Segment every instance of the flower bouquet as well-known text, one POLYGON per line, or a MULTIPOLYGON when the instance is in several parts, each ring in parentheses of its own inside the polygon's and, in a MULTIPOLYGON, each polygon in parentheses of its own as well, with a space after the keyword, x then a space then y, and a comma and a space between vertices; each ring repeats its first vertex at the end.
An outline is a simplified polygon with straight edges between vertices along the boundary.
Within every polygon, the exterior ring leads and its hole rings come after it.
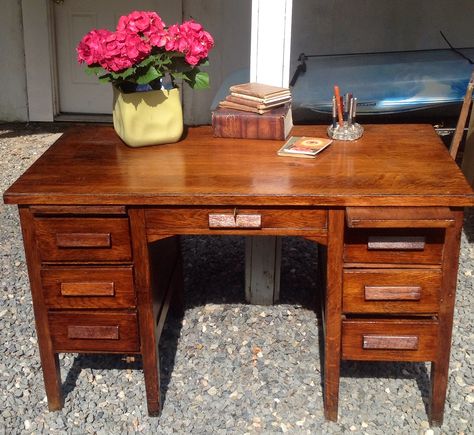
POLYGON ((173 24, 168 28, 157 13, 146 11, 135 11, 120 18, 116 30, 112 31, 106 29, 92 30, 84 36, 77 46, 77 62, 87 64, 86 71, 97 76, 100 82, 109 82, 124 92, 132 92, 138 90, 161 89, 163 79, 169 80, 168 87, 172 88, 176 87, 176 80, 181 79, 195 89, 201 89, 210 86, 208 73, 200 71, 199 67, 207 64, 209 51, 215 45, 212 36, 198 23, 191 19, 180 24, 173 24))
POLYGON ((183 133, 183 116, 180 95, 175 81, 182 80, 196 90, 209 87, 208 73, 200 71, 199 67, 207 64, 208 53, 214 44, 212 36, 197 22, 190 20, 167 27, 157 13, 146 11, 135 11, 120 18, 116 30, 112 31, 104 29, 92 30, 82 38, 77 47, 78 63, 86 63, 86 71, 97 76, 100 82, 112 82, 114 95, 113 108, 113 126, 120 138, 128 145, 134 147, 177 142, 183 133))

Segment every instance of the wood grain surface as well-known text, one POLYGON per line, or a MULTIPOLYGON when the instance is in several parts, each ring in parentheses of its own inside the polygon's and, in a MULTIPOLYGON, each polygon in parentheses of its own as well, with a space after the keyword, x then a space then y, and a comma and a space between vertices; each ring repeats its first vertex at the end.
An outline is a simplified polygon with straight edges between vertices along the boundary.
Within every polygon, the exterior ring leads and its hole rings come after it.
MULTIPOLYGON (((5 203, 30 204, 99 204, 103 205, 152 204, 264 205, 405 206, 474 206, 474 193, 431 125, 366 125, 363 138, 353 142, 335 141, 315 159, 299 159, 277 156, 277 151, 285 141, 268 140, 212 138, 212 127, 205 126, 188 129, 179 143, 139 148, 129 148, 120 141, 111 126, 78 127, 67 132, 11 187, 4 194, 5 203)), ((295 126, 292 135, 326 137, 326 126, 295 126)))

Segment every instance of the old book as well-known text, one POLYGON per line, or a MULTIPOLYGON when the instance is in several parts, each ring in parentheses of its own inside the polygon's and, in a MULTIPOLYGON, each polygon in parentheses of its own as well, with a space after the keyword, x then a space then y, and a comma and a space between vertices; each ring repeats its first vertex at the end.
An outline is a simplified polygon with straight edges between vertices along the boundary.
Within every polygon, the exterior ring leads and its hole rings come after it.
POLYGON ((280 100, 280 99, 276 100, 275 102, 263 103, 259 101, 253 100, 232 95, 226 96, 226 100, 233 103, 238 104, 254 107, 258 109, 264 109, 277 107, 291 101, 291 96, 286 97, 280 100))
POLYGON ((271 108, 261 108, 245 105, 232 102, 233 101, 224 100, 219 103, 219 107, 243 111, 256 113, 259 114, 263 114, 273 109, 271 108))
POLYGON ((277 102, 287 102, 291 100, 291 94, 279 95, 272 97, 262 98, 254 96, 232 92, 231 91, 231 96, 243 99, 245 100, 257 102, 263 104, 269 104, 277 102))
POLYGON ((241 111, 225 108, 219 108, 212 112, 212 124, 215 137, 263 139, 285 140, 293 126, 291 108, 288 103, 287 105, 273 109, 263 114, 241 111))
POLYGON ((290 95, 290 90, 287 88, 280 87, 259 83, 246 83, 242 84, 234 85, 229 88, 231 93, 236 93, 255 97, 264 99, 277 97, 279 96, 290 95))
POLYGON ((290 89, 258 83, 247 83, 243 84, 230 86, 229 90, 231 95, 236 97, 260 102, 261 103, 270 103, 279 101, 283 102, 291 99, 291 94, 290 89))
POLYGON ((313 158, 319 153, 329 146, 332 142, 332 140, 327 138, 309 137, 304 137, 291 136, 287 141, 276 153, 280 156, 287 156, 298 157, 313 158))

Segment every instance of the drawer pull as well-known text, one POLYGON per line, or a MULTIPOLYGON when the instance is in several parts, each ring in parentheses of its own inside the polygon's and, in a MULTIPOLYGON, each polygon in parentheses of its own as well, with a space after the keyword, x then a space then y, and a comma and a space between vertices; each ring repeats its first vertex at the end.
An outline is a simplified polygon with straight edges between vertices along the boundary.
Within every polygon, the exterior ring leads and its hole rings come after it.
POLYGON ((364 286, 364 296, 366 301, 382 301, 387 300, 394 301, 398 300, 405 301, 416 301, 420 300, 421 296, 421 286, 364 286))
POLYGON ((103 340, 105 339, 110 340, 119 340, 119 325, 103 326, 96 326, 74 325, 69 325, 67 329, 67 335, 68 339, 80 339, 103 340))
POLYGON ((81 297, 90 296, 92 297, 97 296, 115 296, 115 282, 62 282, 60 286, 60 292, 62 296, 77 296, 81 297))
POLYGON ((111 233, 56 233, 56 244, 58 248, 111 248, 111 233))
POLYGON ((368 241, 368 249, 371 250, 423 250, 425 247, 425 236, 369 236, 368 241))
POLYGON ((419 336, 405 336, 401 335, 399 336, 377 335, 363 335, 363 349, 367 349, 369 350, 373 349, 396 350, 418 350, 419 336))
POLYGON ((209 214, 208 219, 208 224, 210 229, 216 228, 217 229, 221 228, 228 229, 232 228, 251 229, 260 229, 262 224, 261 223, 261 214, 209 214))

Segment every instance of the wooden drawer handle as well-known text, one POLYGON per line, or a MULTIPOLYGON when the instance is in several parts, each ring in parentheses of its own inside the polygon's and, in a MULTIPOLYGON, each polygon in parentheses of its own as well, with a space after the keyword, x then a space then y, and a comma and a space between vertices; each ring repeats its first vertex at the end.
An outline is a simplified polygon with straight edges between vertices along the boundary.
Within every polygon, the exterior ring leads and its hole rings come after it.
POLYGON ((96 326, 74 325, 69 325, 67 329, 67 335, 68 339, 84 339, 101 340, 105 339, 112 340, 119 340, 119 325, 103 326, 96 326))
POLYGON ((81 297, 88 296, 115 296, 115 282, 62 282, 60 286, 60 292, 62 296, 70 297, 71 296, 77 296, 81 297))
POLYGON ((236 228, 245 229, 261 229, 261 214, 209 214, 208 219, 209 227, 210 229, 214 228, 217 229, 221 228, 226 229, 236 228))
POLYGON ((387 300, 394 301, 398 300, 403 301, 407 300, 411 301, 415 301, 420 300, 421 296, 421 286, 364 286, 364 296, 366 301, 382 301, 387 300))
POLYGON ((111 233, 56 233, 56 244, 58 248, 111 248, 111 233))
POLYGON ((368 249, 371 250, 423 250, 425 247, 425 236, 369 236, 368 241, 368 249))
POLYGON ((419 336, 407 336, 399 335, 401 336, 385 335, 363 335, 363 349, 374 350, 418 350, 419 336))

